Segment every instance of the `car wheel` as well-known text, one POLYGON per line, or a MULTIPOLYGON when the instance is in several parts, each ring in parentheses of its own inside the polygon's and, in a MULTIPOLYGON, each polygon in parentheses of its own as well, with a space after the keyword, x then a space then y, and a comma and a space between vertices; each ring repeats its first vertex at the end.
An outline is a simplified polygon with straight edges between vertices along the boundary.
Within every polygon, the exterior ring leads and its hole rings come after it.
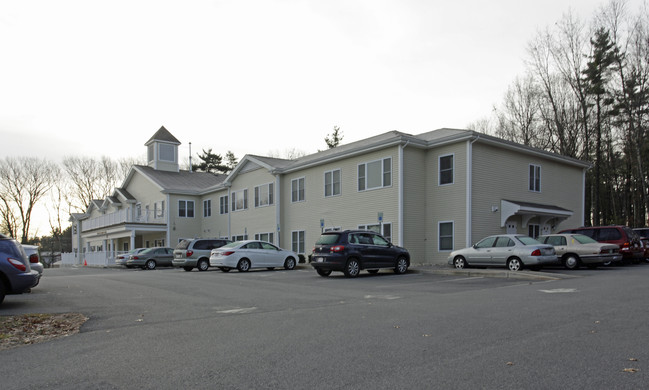
POLYGON ((466 268, 468 264, 466 262, 465 258, 461 256, 457 256, 454 260, 453 263, 455 268, 457 269, 461 269, 466 268))
POLYGON ((198 261, 197 266, 198 270, 201 271, 207 271, 209 267, 209 263, 206 259, 202 259, 198 261))
POLYGON ((409 265, 407 259, 404 257, 399 257, 397 260, 396 268, 395 266, 394 271, 397 274, 402 274, 406 272, 408 268, 409 265))
POLYGON ((241 272, 245 272, 249 271, 251 264, 249 260, 247 259, 241 259, 238 264, 237 267, 238 271, 241 272))
POLYGON ((323 277, 328 277, 332 272, 332 270, 320 269, 315 270, 317 271, 318 275, 322 276, 323 277))
POLYGON ((367 271, 369 272, 368 273, 372 274, 376 274, 380 271, 377 269, 372 269, 367 271))
POLYGON ((220 270, 225 273, 229 272, 231 269, 227 267, 219 267, 220 270))
POLYGON ((295 269, 296 265, 296 262, 294 258, 292 257, 290 257, 286 259, 284 263, 284 268, 287 270, 291 270, 295 269))
POLYGON ((184 270, 188 272, 191 271, 192 271, 193 267, 187 266, 183 267, 184 270))
POLYGON ((155 270, 156 266, 156 264, 155 260, 150 259, 145 263, 145 267, 144 268, 148 270, 155 270))
POLYGON ((579 258, 575 255, 568 255, 564 260, 564 267, 571 270, 574 270, 579 268, 579 258))
POLYGON ((514 258, 509 259, 507 262, 507 266, 510 271, 518 271, 522 269, 523 268, 523 264, 520 259, 514 257, 514 258))
POLYGON ((360 271, 360 263, 355 259, 349 259, 345 267, 344 272, 345 276, 351 278, 356 277, 359 275, 360 271))

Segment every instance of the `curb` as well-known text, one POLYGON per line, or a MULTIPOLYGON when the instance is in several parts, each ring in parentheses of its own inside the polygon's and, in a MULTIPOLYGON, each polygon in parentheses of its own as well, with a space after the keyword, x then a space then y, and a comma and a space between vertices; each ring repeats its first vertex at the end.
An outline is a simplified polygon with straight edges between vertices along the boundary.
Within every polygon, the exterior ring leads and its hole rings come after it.
POLYGON ((455 275, 469 277, 484 277, 529 280, 558 280, 577 277, 577 276, 562 274, 551 274, 535 271, 520 271, 514 272, 506 270, 492 269, 464 269, 446 268, 424 267, 412 267, 411 270, 419 272, 440 275, 455 275))

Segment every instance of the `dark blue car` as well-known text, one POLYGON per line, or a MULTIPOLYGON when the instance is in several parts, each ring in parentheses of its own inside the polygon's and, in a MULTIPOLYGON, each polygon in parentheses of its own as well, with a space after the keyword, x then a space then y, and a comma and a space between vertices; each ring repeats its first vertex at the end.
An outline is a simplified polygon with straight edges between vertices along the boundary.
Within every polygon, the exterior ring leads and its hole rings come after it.
POLYGON ((29 261, 21 245, 15 240, 0 234, 0 304, 4 301, 5 295, 12 294, 20 294, 28 291, 38 283, 40 276, 37 271, 31 270, 29 261))
POLYGON ((371 273, 376 273, 382 268, 393 269, 395 273, 401 274, 406 272, 410 264, 410 256, 408 251, 404 248, 394 245, 381 235, 372 231, 362 230, 328 231, 322 234, 316 243, 311 256, 311 264, 320 276, 329 276, 333 270, 342 272, 348 277, 356 277, 363 269, 371 273))

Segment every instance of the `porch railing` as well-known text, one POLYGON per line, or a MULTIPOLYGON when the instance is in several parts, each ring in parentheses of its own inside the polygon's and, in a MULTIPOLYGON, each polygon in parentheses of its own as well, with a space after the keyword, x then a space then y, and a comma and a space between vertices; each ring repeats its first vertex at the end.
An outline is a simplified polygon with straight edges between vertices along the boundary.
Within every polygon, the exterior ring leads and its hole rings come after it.
POLYGON ((82 221, 82 231, 86 231, 124 223, 143 223, 166 224, 166 216, 164 211, 158 210, 143 210, 140 215, 133 215, 131 208, 118 211, 82 221))
POLYGON ((115 264, 115 255, 121 252, 113 252, 100 251, 96 252, 76 253, 61 253, 61 266, 96 266, 107 267, 115 264))

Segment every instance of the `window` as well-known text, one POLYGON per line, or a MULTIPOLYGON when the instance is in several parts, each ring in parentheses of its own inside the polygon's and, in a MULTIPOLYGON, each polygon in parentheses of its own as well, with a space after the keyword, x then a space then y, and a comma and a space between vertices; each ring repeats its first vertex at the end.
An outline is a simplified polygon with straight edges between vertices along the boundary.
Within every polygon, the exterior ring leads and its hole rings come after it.
POLYGON ((255 207, 261 207, 271 205, 273 204, 273 183, 268 183, 254 188, 255 196, 255 207))
POLYGON ((149 163, 154 161, 154 144, 149 144, 147 147, 147 160, 149 163))
POLYGON ((439 156, 439 185, 453 184, 454 180, 454 155, 439 156))
POLYGON ((255 234, 255 240, 270 242, 273 242, 274 236, 274 234, 272 233, 259 233, 255 234))
POLYGON ((454 222, 439 222, 439 251, 453 251, 453 246, 454 222))
POLYGON ((227 214, 228 212, 228 197, 227 195, 225 196, 221 196, 220 199, 220 214, 227 214))
POLYGON ((184 200, 179 200, 178 212, 178 216, 181 217, 193 218, 194 216, 194 201, 184 200))
POLYGON ((536 224, 529 224, 528 227, 528 235, 531 237, 536 239, 540 234, 540 225, 536 224))
POLYGON ((211 200, 208 199, 203 201, 203 217, 210 217, 211 215, 211 200))
POLYGON ((233 235, 232 237, 232 241, 238 241, 245 240, 247 239, 247 235, 233 235))
POLYGON ((296 202, 305 201, 305 179, 303 178, 298 179, 293 179, 291 182, 291 201, 296 202))
POLYGON ((293 252, 298 253, 304 253, 305 251, 305 231, 293 231, 292 233, 291 246, 293 252))
POLYGON ((175 149, 173 145, 167 144, 159 144, 159 160, 164 161, 176 162, 175 155, 175 149))
POLYGON ((340 169, 325 172, 325 197, 336 196, 341 194, 341 173, 340 169))
POLYGON ((390 241, 392 241, 391 232, 392 231, 391 227, 391 223, 386 223, 380 224, 376 224, 358 225, 358 229, 361 229, 373 231, 378 233, 390 241))
POLYGON ((541 166, 532 164, 529 164, 529 190, 535 192, 541 192, 541 166))
POLYGON ((164 201, 161 201, 160 204, 157 202, 154 203, 154 218, 160 218, 164 217, 164 201))
POLYGON ((232 197, 232 211, 244 210, 248 208, 248 191, 248 189, 240 190, 232 193, 231 195, 232 197))
POLYGON ((392 185, 391 174, 391 158, 384 158, 384 159, 361 164, 358 165, 358 191, 362 191, 391 186, 392 185))

